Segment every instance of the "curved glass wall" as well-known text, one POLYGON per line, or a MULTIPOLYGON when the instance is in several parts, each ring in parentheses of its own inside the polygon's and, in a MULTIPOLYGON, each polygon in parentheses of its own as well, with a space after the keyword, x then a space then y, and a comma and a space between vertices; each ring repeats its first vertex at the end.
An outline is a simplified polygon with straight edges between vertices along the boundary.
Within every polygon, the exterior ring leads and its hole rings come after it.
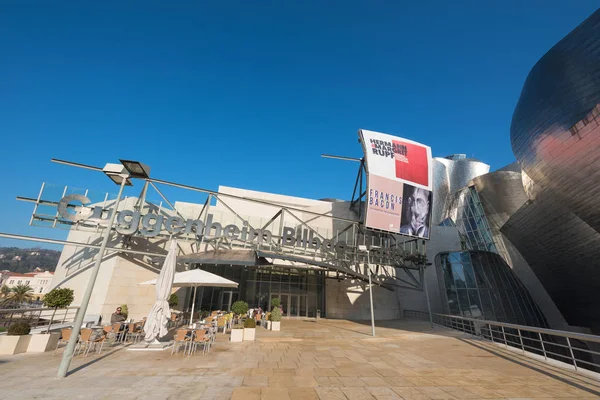
MULTIPOLYGON (((494 252, 498 252, 477 190, 471 186, 458 191, 456 194, 448 211, 449 218, 459 231, 464 250, 481 250, 494 252)), ((441 223, 448 226, 448 221, 446 220, 441 223)))
POLYGON ((444 281, 440 283, 442 299, 445 299, 446 312, 449 314, 532 326, 547 327, 545 318, 527 291, 500 255, 486 251, 462 251, 460 252, 445 252, 437 254, 435 261, 439 279, 444 281))

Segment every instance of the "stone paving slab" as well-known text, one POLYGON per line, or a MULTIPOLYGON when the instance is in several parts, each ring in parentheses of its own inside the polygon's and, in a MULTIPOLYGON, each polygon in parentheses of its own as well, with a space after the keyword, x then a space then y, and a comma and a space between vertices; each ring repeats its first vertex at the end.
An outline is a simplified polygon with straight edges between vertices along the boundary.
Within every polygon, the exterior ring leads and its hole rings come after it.
POLYGON ((65 379, 55 378, 62 354, 24 354, 0 357, 0 399, 245 399, 350 399, 583 399, 600 398, 600 382, 523 356, 444 328, 431 329, 425 322, 406 320, 379 322, 375 339, 371 337, 369 324, 339 320, 297 320, 282 321, 282 332, 273 332, 258 328, 255 342, 231 343, 228 335, 218 334, 217 342, 209 354, 188 356, 182 354, 170 355, 170 350, 162 352, 132 352, 123 347, 109 348, 100 355, 75 356, 70 375, 65 379))

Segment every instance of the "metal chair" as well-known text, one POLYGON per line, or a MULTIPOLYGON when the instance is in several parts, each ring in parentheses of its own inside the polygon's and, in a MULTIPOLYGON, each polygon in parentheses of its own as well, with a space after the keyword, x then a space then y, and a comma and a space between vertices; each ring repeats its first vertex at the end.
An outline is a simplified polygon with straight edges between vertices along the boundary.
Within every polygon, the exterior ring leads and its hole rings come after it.
POLYGON ((179 351, 179 348, 182 343, 184 344, 184 354, 186 353, 188 344, 190 343, 190 339, 192 339, 188 337, 189 330, 187 329, 178 329, 175 334, 173 346, 171 355, 172 355, 176 352, 179 351))
POLYGON ((97 344, 101 344, 98 353, 101 353, 105 339, 106 339, 105 335, 101 335, 100 337, 92 337, 93 330, 89 328, 82 328, 79 343, 79 349, 78 354, 80 354, 82 349, 85 348, 84 353, 84 357, 87 357, 91 349, 92 348, 96 348, 97 344))
POLYGON ((128 325, 128 329, 125 335, 125 340, 126 342, 129 338, 133 338, 133 342, 136 343, 141 336, 141 332, 138 329, 138 324, 134 323, 129 323, 128 325))
POLYGON ((54 357, 58 348, 61 343, 68 343, 69 340, 72 332, 72 328, 65 328, 61 330, 61 338, 58 340, 57 345, 54 351, 53 356, 54 357))
POLYGON ((206 330, 196 330, 195 329, 193 338, 191 344, 190 354, 191 354, 195 353, 196 349, 199 345, 202 346, 203 352, 204 355, 210 347, 210 338, 206 338, 206 330))

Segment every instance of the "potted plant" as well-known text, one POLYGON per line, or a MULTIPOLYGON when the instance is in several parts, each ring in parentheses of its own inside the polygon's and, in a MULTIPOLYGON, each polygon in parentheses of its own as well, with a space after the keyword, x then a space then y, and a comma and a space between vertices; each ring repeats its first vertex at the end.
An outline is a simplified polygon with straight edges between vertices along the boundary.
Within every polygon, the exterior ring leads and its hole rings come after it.
POLYGON ((230 338, 231 342, 242 342, 244 338, 244 325, 240 324, 236 324, 235 326, 234 324, 231 330, 231 334, 230 338))
POLYGON ((176 308, 178 305, 179 301, 178 296, 174 293, 172 293, 169 298, 168 301, 169 307, 172 309, 176 308))
POLYGON ((254 341, 255 339, 256 323, 255 319, 251 318, 247 318, 244 323, 243 335, 243 340, 246 341, 254 341))
POLYGON ((281 303, 279 298, 274 298, 272 299, 271 300, 271 307, 272 309, 280 307, 281 303))
POLYGON ((32 335, 27 351, 28 352, 44 352, 55 348, 60 337, 60 333, 50 333, 56 312, 60 308, 65 308, 69 306, 74 299, 73 290, 68 288, 55 288, 45 295, 43 301, 45 306, 54 309, 49 325, 45 333, 32 335))
POLYGON ((240 300, 241 301, 237 301, 232 304, 231 309, 236 316, 238 321, 240 317, 245 316, 249 309, 248 303, 245 302, 240 300))
POLYGON ((123 304, 122 306, 121 304, 121 313, 126 320, 128 316, 128 308, 127 304, 123 304))
POLYGON ((280 322, 282 317, 281 310, 279 307, 275 307, 271 312, 270 316, 271 324, 271 330, 274 331, 280 331, 280 322))
POLYGON ((7 335, 0 336, 0 355, 11 355, 26 352, 31 338, 29 324, 24 322, 18 322, 11 325, 8 329, 7 335))

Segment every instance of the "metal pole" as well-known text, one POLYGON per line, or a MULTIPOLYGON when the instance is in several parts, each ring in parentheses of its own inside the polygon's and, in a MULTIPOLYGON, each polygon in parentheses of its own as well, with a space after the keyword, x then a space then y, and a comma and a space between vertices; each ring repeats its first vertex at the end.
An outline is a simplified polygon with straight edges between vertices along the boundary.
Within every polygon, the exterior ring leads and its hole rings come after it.
POLYGON ((196 294, 197 286, 194 286, 193 296, 192 303, 190 321, 190 325, 193 324, 194 310, 195 306, 196 294))
POLYGON ((371 277, 370 262, 370 250, 368 250, 367 253, 367 257, 368 261, 367 266, 368 270, 369 284, 370 305, 371 319, 371 326, 372 336, 375 337, 375 324, 374 317, 373 298, 372 291, 373 289, 371 277))
POLYGON ((123 177, 114 208, 108 225, 104 233, 104 237, 94 266, 92 270, 88 285, 82 299, 82 302, 75 319, 70 339, 64 352, 58 371, 58 377, 62 378, 66 377, 74 352, 78 340, 81 327, 91 296, 100 267, 111 233, 112 229, 117 213, 123 190, 127 181, 126 177, 123 177))
POLYGON ((423 281, 423 286, 425 291, 427 304, 428 309, 431 328, 434 329, 434 325, 433 320, 429 297, 427 284, 426 279, 425 266, 422 266, 423 275, 422 283, 423 281))

